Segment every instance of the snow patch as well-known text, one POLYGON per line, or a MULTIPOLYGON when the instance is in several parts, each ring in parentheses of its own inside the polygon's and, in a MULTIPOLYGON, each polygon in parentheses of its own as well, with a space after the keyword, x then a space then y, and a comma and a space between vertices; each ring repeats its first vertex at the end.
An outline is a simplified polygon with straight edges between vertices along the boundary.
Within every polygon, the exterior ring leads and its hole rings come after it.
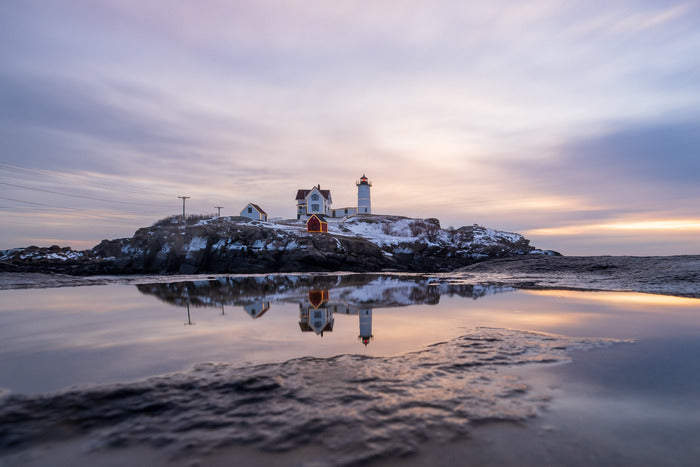
POLYGON ((188 247, 186 251, 191 252, 202 250, 206 248, 207 244, 207 238, 201 237, 194 237, 190 242, 188 247))

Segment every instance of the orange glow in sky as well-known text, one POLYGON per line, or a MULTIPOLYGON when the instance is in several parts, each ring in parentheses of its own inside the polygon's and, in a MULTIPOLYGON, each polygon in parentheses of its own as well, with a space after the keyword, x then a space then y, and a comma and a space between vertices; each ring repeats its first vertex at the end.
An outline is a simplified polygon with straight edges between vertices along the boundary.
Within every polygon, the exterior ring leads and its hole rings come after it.
POLYGON ((639 231, 700 232, 700 220, 692 219, 680 219, 676 220, 658 220, 619 222, 595 224, 566 226, 558 227, 535 229, 528 230, 527 233, 534 235, 550 235, 554 236, 575 235, 598 232, 602 230, 615 231, 639 231))

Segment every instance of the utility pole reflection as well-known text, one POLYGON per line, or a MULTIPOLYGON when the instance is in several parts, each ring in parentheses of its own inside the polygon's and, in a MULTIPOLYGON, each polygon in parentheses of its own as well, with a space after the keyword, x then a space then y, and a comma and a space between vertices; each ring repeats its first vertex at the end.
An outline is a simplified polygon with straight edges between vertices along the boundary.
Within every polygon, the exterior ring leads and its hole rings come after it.
POLYGON ((189 301, 188 300, 186 304, 187 312, 187 318, 188 322, 184 323, 184 325, 193 325, 197 324, 191 321, 189 301))

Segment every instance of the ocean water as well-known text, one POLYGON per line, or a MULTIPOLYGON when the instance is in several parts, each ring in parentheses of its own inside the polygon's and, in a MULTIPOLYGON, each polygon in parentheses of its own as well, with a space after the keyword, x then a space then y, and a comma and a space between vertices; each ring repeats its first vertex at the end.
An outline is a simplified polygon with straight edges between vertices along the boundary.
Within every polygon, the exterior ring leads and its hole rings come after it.
POLYGON ((488 284, 473 286, 445 276, 375 275, 236 276, 143 284, 0 291, 0 316, 0 462, 9 465, 85 464, 149 459, 149 463, 226 464, 234 458, 245 464, 349 465, 363 463, 391 463, 397 459, 418 465, 564 463, 572 465, 643 463, 653 465, 694 465, 700 457, 695 440, 700 433, 700 300, 624 292, 528 291, 488 284))

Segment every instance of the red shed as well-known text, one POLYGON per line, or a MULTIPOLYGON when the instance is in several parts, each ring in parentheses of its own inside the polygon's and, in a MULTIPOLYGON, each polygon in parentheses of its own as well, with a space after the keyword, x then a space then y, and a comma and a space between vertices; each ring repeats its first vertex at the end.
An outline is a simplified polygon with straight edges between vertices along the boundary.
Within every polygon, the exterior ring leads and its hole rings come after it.
POLYGON ((307 220, 307 232, 317 233, 324 232, 324 233, 328 231, 328 224, 323 215, 314 214, 307 220))

